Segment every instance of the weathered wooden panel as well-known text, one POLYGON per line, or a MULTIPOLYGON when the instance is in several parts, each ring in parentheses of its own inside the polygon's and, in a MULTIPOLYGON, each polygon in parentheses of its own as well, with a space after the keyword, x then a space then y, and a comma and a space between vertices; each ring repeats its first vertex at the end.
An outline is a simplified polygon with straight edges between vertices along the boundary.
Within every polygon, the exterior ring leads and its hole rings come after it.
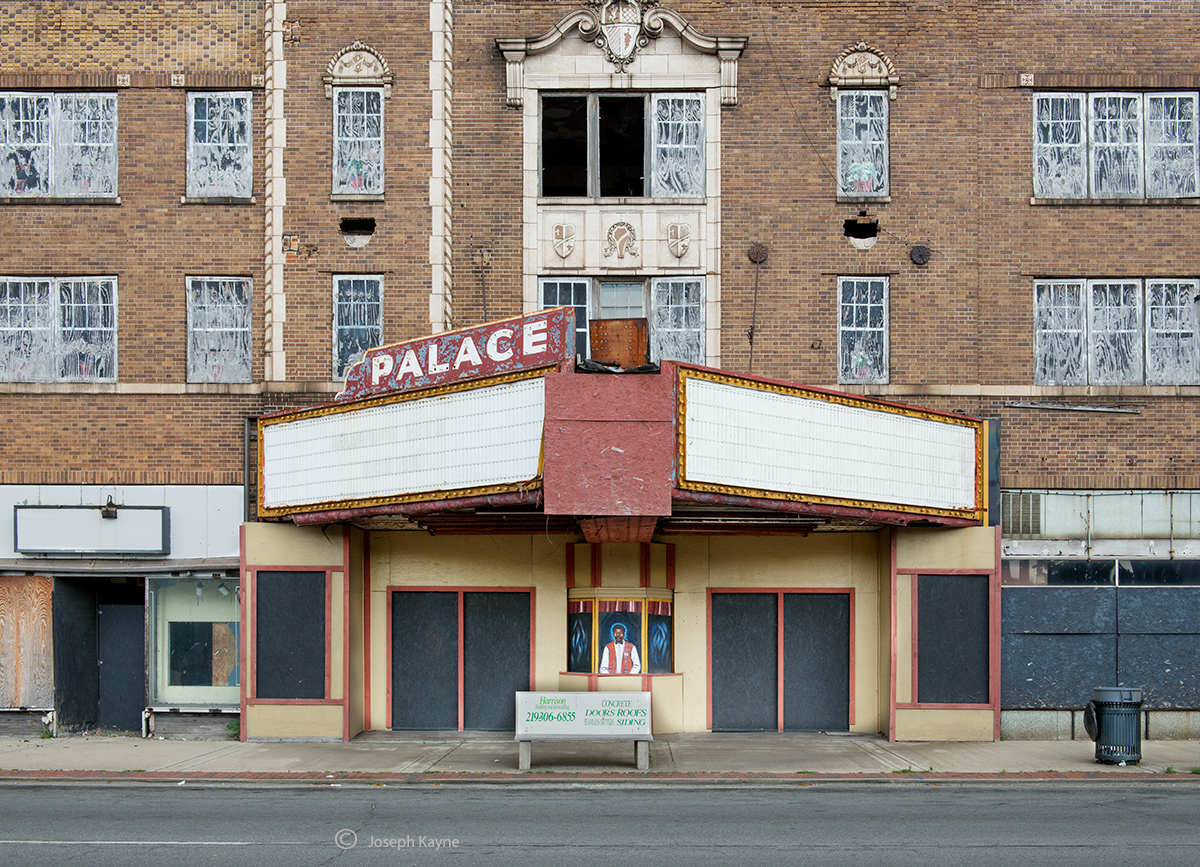
POLYGON ((0 707, 11 708, 27 707, 48 708, 53 707, 52 614, 52 579, 44 576, 10 576, 0 578, 0 707))

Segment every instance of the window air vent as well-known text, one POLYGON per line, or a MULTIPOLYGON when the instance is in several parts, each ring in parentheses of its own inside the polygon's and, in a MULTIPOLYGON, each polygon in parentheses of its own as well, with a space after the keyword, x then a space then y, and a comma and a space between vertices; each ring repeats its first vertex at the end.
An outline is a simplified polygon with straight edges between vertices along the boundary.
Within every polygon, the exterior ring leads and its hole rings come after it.
POLYGON ((1004 535, 1009 537, 1022 536, 1037 536, 1042 534, 1042 505, 1043 495, 1039 493, 1016 491, 1004 491, 1001 496, 1001 518, 1004 535))

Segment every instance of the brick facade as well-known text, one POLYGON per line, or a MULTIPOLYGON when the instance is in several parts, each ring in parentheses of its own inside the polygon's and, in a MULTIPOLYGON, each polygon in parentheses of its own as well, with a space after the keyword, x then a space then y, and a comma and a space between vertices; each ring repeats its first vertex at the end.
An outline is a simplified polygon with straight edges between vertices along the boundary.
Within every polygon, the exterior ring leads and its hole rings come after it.
MULTIPOLYGON (((154 3, 137 10, 107 2, 20 3, 0 28, 3 89, 115 90, 119 100, 120 204, 3 204, 0 271, 10 275, 117 275, 119 283, 119 371, 117 384, 0 385, 0 406, 15 427, 4 478, 43 482, 67 477, 140 478, 147 456, 178 442, 167 463, 155 457, 154 479, 240 480, 242 420, 271 407, 321 402, 330 396, 332 274, 383 274, 384 341, 404 340, 430 332, 436 246, 434 141, 439 133, 431 69, 445 62, 453 134, 448 274, 452 275, 447 328, 523 313, 522 115, 505 104, 505 66, 495 38, 542 34, 578 5, 574 0, 534 3, 424 3, 289 3, 280 41, 287 81, 263 83, 263 23, 271 3, 245 1, 213 4, 154 3), (321 80, 329 60, 358 39, 385 58, 394 77, 385 115, 386 191, 382 201, 330 200, 332 105, 321 80), (254 204, 184 204, 186 93, 190 87, 254 90, 254 204), (254 382, 246 386, 186 385, 185 274, 243 275, 254 280, 254 382), (276 86, 286 124, 284 234, 284 378, 265 383, 266 283, 264 237, 268 96, 276 86), (344 218, 375 219, 376 231, 366 246, 350 247, 338 229, 344 218), (454 23, 449 57, 430 23, 439 14, 454 23), (97 428, 110 440, 97 450, 97 428)), ((1194 276, 1200 271, 1195 202, 1031 203, 1031 99, 1041 89, 1198 89, 1190 40, 1200 16, 1182 3, 843 4, 834 2, 730 4, 680 1, 670 5, 701 32, 750 38, 738 68, 738 104, 720 113, 720 360, 725 369, 837 388, 837 276, 873 275, 890 277, 890 384, 842 388, 1002 420, 1004 487, 1198 488, 1200 475, 1186 435, 1196 415, 1197 386, 1054 387, 1034 385, 1032 282, 1039 277, 1194 276), (838 201, 833 174, 837 160, 827 74, 839 53, 862 41, 892 59, 901 82, 890 109, 891 196, 888 202, 838 201), (868 251, 854 250, 843 236, 843 222, 864 210, 879 221, 879 241, 868 251), (1129 408, 1125 414, 1018 407, 1016 403, 1129 408), (928 265, 915 265, 907 254, 918 243, 933 250, 928 265), (746 250, 764 243, 770 256, 757 272, 746 250), (747 333, 754 324, 754 370, 747 333)))

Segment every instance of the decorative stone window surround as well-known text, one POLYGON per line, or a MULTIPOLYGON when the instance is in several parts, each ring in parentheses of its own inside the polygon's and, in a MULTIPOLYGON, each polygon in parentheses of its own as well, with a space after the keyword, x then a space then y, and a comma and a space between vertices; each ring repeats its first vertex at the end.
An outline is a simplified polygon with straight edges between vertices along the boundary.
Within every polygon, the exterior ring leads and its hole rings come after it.
POLYGON ((646 12, 670 13, 663 20, 677 31, 649 39, 619 71, 611 59, 587 36, 588 10, 577 10, 540 38, 496 40, 507 61, 509 106, 522 109, 524 137, 523 160, 523 307, 528 313, 540 308, 538 276, 551 273, 608 276, 635 275, 639 278, 706 273, 706 363, 720 365, 720 107, 736 104, 736 66, 746 39, 701 37, 677 14, 655 6, 646 12), (539 199, 540 91, 704 92, 706 99, 706 196, 702 199, 539 199), (616 263, 602 253, 609 228, 622 221, 637 228, 639 255, 616 263), (578 234, 574 252, 567 262, 553 250, 553 226, 570 221, 578 234), (670 253, 665 228, 672 223, 686 224, 693 235, 683 261, 670 253))

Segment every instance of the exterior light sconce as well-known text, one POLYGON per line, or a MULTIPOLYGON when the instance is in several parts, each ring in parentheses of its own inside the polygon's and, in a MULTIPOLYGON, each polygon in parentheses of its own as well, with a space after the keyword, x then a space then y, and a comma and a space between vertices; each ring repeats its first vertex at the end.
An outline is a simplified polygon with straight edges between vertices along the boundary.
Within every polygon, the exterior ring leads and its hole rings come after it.
POLYGON ((196 595, 200 598, 203 594, 203 585, 201 581, 197 581, 196 586, 196 595))
POLYGON ((116 519, 118 516, 118 510, 111 495, 109 495, 106 504, 100 507, 100 515, 102 519, 116 519))
POLYGON ((223 597, 227 597, 230 593, 229 589, 224 582, 223 582, 218 585, 218 590, 223 597))

